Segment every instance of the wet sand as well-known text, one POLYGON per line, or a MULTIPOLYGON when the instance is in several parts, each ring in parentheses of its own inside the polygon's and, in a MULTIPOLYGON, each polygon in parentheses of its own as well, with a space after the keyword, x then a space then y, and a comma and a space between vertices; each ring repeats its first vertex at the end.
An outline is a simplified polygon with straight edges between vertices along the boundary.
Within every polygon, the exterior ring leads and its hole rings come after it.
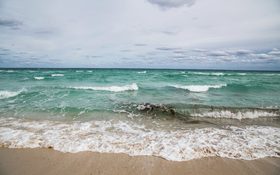
POLYGON ((205 174, 210 175, 226 175, 247 175, 251 174, 266 175, 280 174, 280 158, 267 158, 249 161, 220 158, 206 158, 181 162, 169 161, 161 158, 150 156, 136 156, 132 157, 125 154, 97 153, 90 152, 70 153, 64 153, 56 151, 52 149, 18 149, 0 148, 0 175, 22 175, 26 174, 31 175, 60 175, 64 174, 71 175, 77 174, 81 175, 100 174, 118 174, 122 175, 131 174, 135 175, 140 174, 174 174, 178 175, 185 174, 201 175, 205 174))

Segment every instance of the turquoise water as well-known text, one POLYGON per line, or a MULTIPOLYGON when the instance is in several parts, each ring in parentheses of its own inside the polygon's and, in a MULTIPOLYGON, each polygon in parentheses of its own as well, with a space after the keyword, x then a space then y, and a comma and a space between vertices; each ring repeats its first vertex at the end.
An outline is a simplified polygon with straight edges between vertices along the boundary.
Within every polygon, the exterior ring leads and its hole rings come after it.
POLYGON ((152 155, 175 161, 182 161, 206 157, 222 157, 251 160, 266 157, 280 157, 280 72, 223 71, 191 70, 100 69, 99 69, 0 69, 0 145, 11 148, 34 148, 49 147, 64 152, 92 151, 96 152, 125 153, 133 156, 138 155, 152 155))
POLYGON ((111 112, 121 110, 134 111, 133 106, 146 103, 156 104, 157 105, 161 104, 175 109, 178 113, 186 115, 194 112, 202 112, 206 110, 217 110, 228 109, 234 112, 251 110, 257 108, 266 110, 267 108, 274 109, 278 112, 280 104, 280 72, 248 72, 226 71, 200 71, 178 70, 143 70, 109 69, 59 69, 55 70, 51 69, 21 69, 9 70, 5 69, 0 71, 0 91, 1 95, 0 106, 0 114, 4 115, 8 114, 12 117, 24 117, 33 112, 45 113, 57 117, 83 118, 83 116, 90 117, 90 113, 111 112))

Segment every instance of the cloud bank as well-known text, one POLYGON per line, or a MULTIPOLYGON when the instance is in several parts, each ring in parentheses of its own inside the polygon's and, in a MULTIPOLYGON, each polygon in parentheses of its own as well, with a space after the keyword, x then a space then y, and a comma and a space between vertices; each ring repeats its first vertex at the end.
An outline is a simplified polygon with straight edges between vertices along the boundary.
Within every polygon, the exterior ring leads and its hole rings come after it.
POLYGON ((132 68, 139 67, 162 68, 182 68, 259 69, 280 70, 280 64, 279 60, 280 54, 280 7, 279 0, 271 0, 267 1, 259 0, 213 0, 209 1, 203 0, 198 1, 192 0, 124 0, 120 3, 114 0, 83 0, 79 1, 71 0, 51 0, 47 1, 29 0, 1 0, 0 13, 0 67, 125 67, 132 68))
POLYGON ((196 0, 148 0, 150 3, 158 5, 159 7, 166 8, 172 8, 184 6, 190 6, 194 5, 195 1, 196 0))

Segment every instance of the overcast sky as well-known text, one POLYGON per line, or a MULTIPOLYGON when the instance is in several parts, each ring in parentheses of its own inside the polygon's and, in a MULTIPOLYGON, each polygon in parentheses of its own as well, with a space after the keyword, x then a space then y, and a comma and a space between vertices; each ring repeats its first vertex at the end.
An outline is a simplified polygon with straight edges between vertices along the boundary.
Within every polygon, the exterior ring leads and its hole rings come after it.
POLYGON ((98 67, 153 68, 232 69, 257 69, 280 70, 280 0, 274 0, 44 0, 0 0, 0 67, 98 67))

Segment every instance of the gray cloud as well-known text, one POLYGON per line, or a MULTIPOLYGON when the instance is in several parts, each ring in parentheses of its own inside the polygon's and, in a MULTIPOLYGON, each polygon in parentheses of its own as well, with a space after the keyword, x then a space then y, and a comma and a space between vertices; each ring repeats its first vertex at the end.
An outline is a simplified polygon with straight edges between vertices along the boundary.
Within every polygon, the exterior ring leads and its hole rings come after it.
POLYGON ((0 27, 5 27, 16 28, 20 26, 21 24, 22 26, 22 23, 18 21, 14 20, 12 20, 0 19, 0 27))
POLYGON ((229 56, 229 54, 227 52, 223 51, 213 51, 211 52, 210 52, 206 55, 211 56, 217 56, 215 57, 224 56, 229 56))
POLYGON ((280 51, 274 50, 267 53, 270 55, 279 56, 280 56, 280 51))
POLYGON ((250 50, 240 49, 241 50, 229 51, 230 54, 239 55, 246 55, 251 53, 254 52, 250 50))
POLYGON ((254 57, 260 59, 270 59, 274 57, 271 55, 269 55, 265 53, 260 53, 256 54, 250 54, 254 57))
POLYGON ((156 50, 169 51, 177 50, 181 48, 166 47, 159 47, 157 48, 156 49, 156 50))
POLYGON ((139 47, 143 46, 147 46, 147 44, 137 43, 138 44, 134 44, 134 46, 139 46, 139 47))
POLYGON ((206 52, 208 51, 204 49, 192 49, 193 52, 203 52, 201 53, 206 52))
POLYGON ((183 6, 187 5, 185 6, 192 6, 195 2, 195 0, 147 0, 151 3, 157 5, 162 8, 174 8, 183 6))

